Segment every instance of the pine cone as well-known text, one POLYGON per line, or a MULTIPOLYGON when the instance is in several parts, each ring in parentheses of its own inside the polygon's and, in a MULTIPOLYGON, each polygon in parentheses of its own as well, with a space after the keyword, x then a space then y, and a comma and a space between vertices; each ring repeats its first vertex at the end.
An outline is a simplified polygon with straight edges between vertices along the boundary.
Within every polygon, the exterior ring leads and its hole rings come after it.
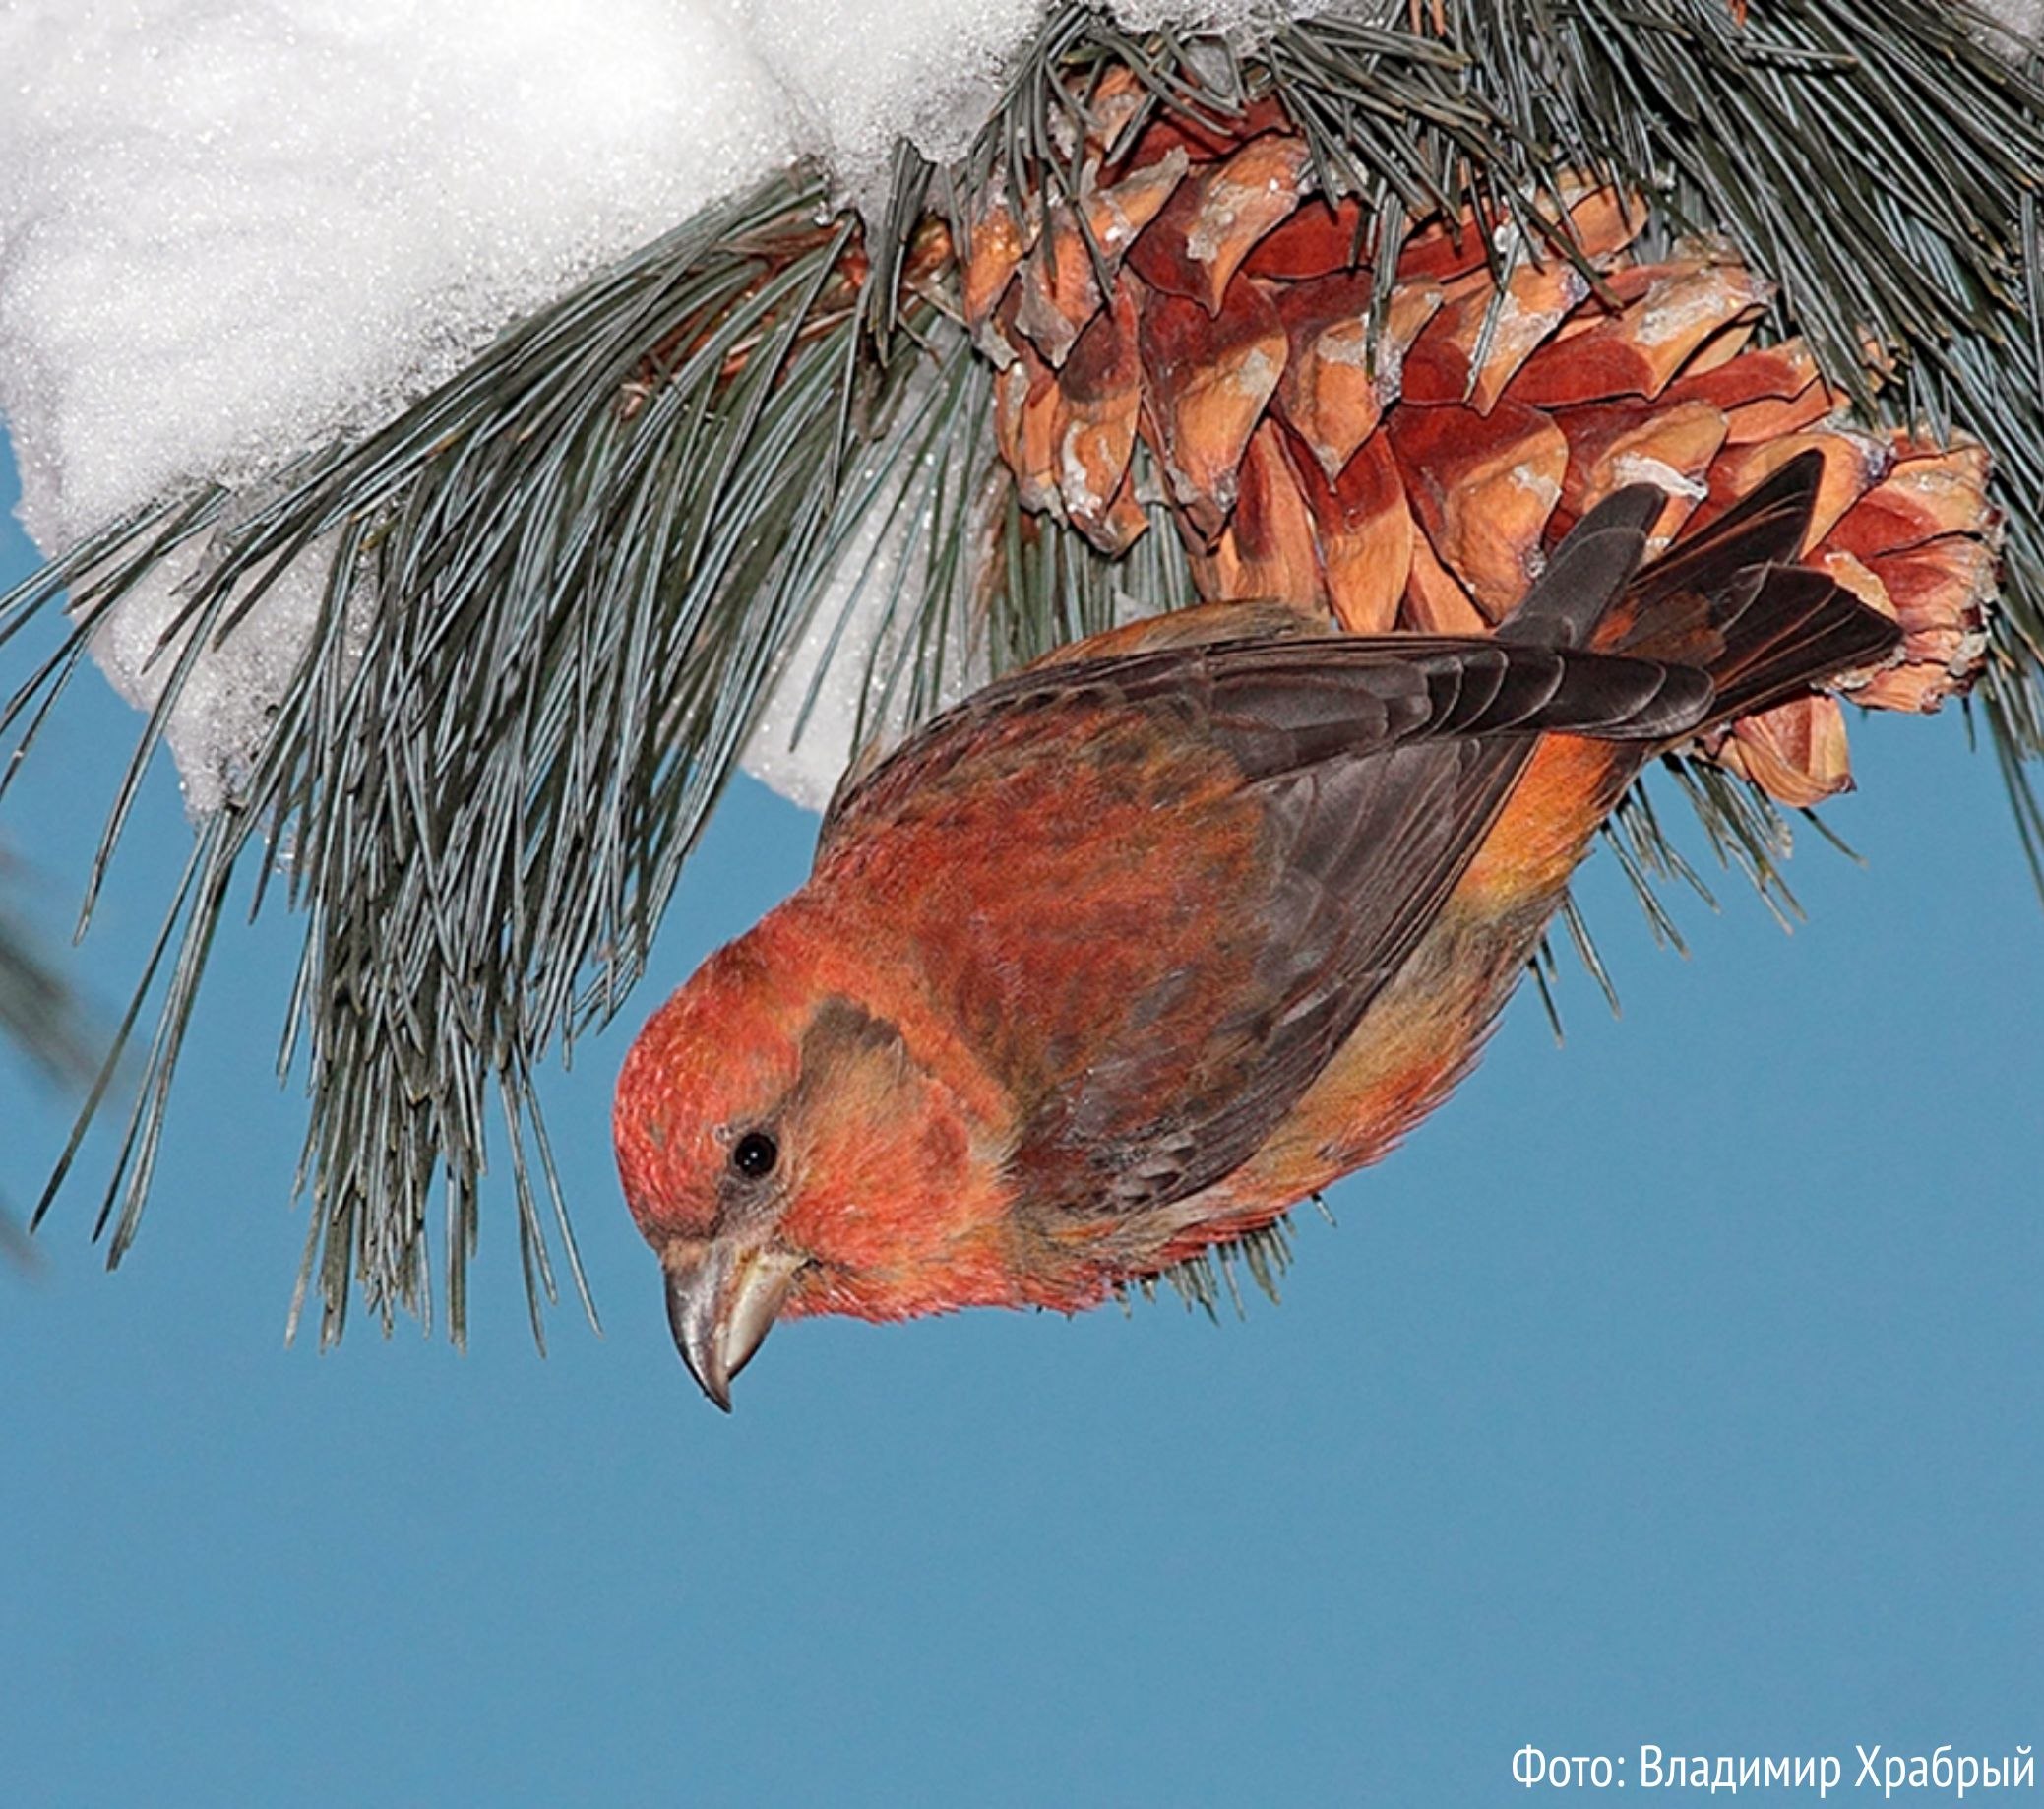
MULTIPOLYGON (((1982 448, 1856 427, 1802 342, 1750 344, 1771 291, 1728 244, 1688 242, 1667 262, 1638 264, 1629 251, 1647 220, 1638 198, 1583 184, 1542 236, 1495 219, 1486 235, 1469 216, 1411 222, 1381 307, 1360 207, 1316 198, 1307 145, 1270 102, 1258 102, 1229 131, 1168 112, 1129 138, 1142 96, 1134 77, 1118 70, 1097 91, 1075 195, 1031 204, 1023 220, 997 199, 967 222, 961 285, 968 324, 998 365, 998 439, 1025 508, 1062 517, 1109 555, 1125 551, 1149 524, 1135 488, 1137 440, 1151 451, 1204 595, 1214 600, 1273 597, 1324 607, 1351 631, 1487 632, 1522 595, 1569 526, 1612 489, 1644 478, 1669 492, 1654 550, 1710 520, 1788 459, 1813 446, 1825 455, 1826 480, 1806 559, 1904 625, 1898 662, 1840 682, 1864 706, 1927 712, 1972 683, 1984 661, 1996 541, 1982 448)), ((1815 695, 1738 721, 1703 751, 1789 805, 1811 804, 1850 784, 1842 716, 1834 698, 1815 695)))

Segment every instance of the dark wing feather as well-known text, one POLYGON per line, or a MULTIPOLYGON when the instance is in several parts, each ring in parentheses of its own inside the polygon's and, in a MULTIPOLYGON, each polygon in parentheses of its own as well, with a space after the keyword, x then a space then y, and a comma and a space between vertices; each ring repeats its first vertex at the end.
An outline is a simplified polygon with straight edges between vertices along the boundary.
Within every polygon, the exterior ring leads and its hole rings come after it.
MULTIPOLYGON (((1261 956, 1232 1009, 1208 1026, 1205 1045, 1191 1071, 1171 1038, 1132 1036, 1041 1099, 1026 1126, 1013 1165, 1032 1196, 1046 1204, 1133 1211, 1186 1197, 1227 1174, 1247 1158, 1325 1066, 1433 919, 1522 770, 1529 742, 1459 737, 1387 748, 1375 757, 1326 762, 1265 778, 1252 786, 1265 810, 1273 862, 1264 895, 1248 902, 1264 934, 1261 956)), ((1162 987, 1197 989, 1199 974, 1160 975, 1162 987)))
POLYGON ((895 865, 891 890, 960 998, 986 1059, 1025 1109, 1011 1166, 1022 1196, 1041 1210, 1137 1211, 1189 1196, 1239 1166, 1318 1075, 1436 917, 1507 800, 1542 731, 1657 742, 1687 732, 1710 708, 1711 680, 1693 664, 1579 651, 1637 570, 1658 493, 1623 491, 1583 520, 1498 640, 1409 636, 1209 639, 1205 621, 1131 651, 1125 633, 1105 653, 1017 674, 986 688, 845 785, 827 816, 818 850, 819 875, 841 855, 895 865), (1153 862, 1159 886, 1094 887, 1084 880, 1015 902, 1033 875, 1081 872, 1094 858, 1153 862), (1089 960, 1022 971, 1015 953, 1050 937, 1061 952, 1112 947, 1112 982, 1103 988, 1089 960), (1099 829, 1099 797, 1118 797, 1140 855, 1099 829), (978 952, 956 953, 960 922, 992 927, 978 952), (1129 948, 1131 896, 1160 902, 1129 948), (961 875, 906 871, 913 861, 941 866, 958 848, 961 875), (1027 794, 1027 806, 987 812, 987 798, 1027 794))
POLYGON ((1679 735, 1702 718, 1711 694, 1708 677, 1691 665, 1649 658, 1592 655, 1482 638, 1400 635, 1258 638, 1171 647, 1026 670, 994 682, 944 714, 866 770, 849 774, 826 810, 815 854, 819 866, 846 839, 880 830, 936 777, 952 775, 994 739, 1014 742, 1018 718, 1035 717, 1047 759, 1081 751, 1054 746, 1071 716, 1091 709, 1144 708, 1197 721, 1260 776, 1332 757, 1361 758, 1416 736, 1571 732, 1606 739, 1656 741, 1679 735))
MULTIPOLYGON (((1029 1110, 1011 1163, 1023 1196, 1047 1208, 1135 1211, 1187 1196, 1238 1167, 1312 1082, 1433 920, 1507 799, 1541 730, 1653 741, 1684 732, 1709 707, 1709 680, 1696 669, 1535 645, 1403 636, 1269 640, 1170 648, 1016 675, 952 711, 846 791, 827 826, 818 867, 855 845, 869 852, 898 827, 945 812, 951 799, 1000 789, 1020 771, 1082 773, 1109 737, 1103 725, 1141 719, 1144 739, 1194 775, 1224 765, 1233 808, 1252 824, 1261 848, 1250 893, 1216 882, 1199 904, 1216 927, 1211 943, 1159 938, 1157 955, 1106 1008, 1108 1031, 1086 1016, 1087 1038, 1053 1023, 1036 1027, 1062 1058, 1033 1071, 1023 1057, 993 1061, 1029 1110)), ((1020 874, 1055 855, 1026 838, 1084 838, 1087 825, 1032 814, 1001 854, 1020 874)), ((1065 946, 1123 933, 1087 922, 1088 898, 1056 900, 1065 946)), ((1039 989, 1004 1008, 1015 1016, 1058 1013, 1039 989)))
MULTIPOLYGON (((1254 916, 1262 952, 1235 1008, 1210 1022, 1195 1064, 1169 1037, 1133 1035, 1038 1101, 1014 1161, 1028 1194, 1043 1202, 1133 1211, 1185 1198, 1245 1161, 1325 1066, 1432 922, 1510 795, 1541 729, 1654 740, 1684 731, 1708 708, 1709 681, 1692 669, 1490 642, 1414 645, 1408 636, 1384 647, 1350 641, 1211 649, 1197 671, 1173 675, 1176 697, 1199 699, 1190 730, 1227 753, 1264 821, 1266 888, 1260 897, 1230 903, 1254 916)), ((1199 973, 1160 973, 1159 988, 1198 993, 1199 973)), ((1132 703, 1163 675, 1130 674, 1132 703)))

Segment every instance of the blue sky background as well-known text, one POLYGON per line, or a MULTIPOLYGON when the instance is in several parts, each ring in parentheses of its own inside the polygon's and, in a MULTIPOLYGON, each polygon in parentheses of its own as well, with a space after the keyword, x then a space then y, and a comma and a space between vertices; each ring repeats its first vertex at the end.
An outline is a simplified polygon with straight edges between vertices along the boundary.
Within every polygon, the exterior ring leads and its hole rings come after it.
MULTIPOLYGON (((2044 1741, 2044 928, 1989 761, 1951 717, 1854 726, 1862 792, 1831 813, 1868 871, 1808 839, 1792 875, 1813 920, 1790 938, 1730 879, 1722 916, 1678 903, 1693 958, 1661 953, 1602 860, 1582 889, 1627 1006, 1615 1023, 1580 970, 1565 973, 1566 1049, 1522 995, 1479 1072, 1393 1161, 1334 1190, 1335 1229, 1304 1216, 1285 1303, 1213 1326, 1169 1304, 1064 1319, 986 1313, 892 1329, 814 1321, 778 1331, 721 1417, 701 1401, 670 1347, 654 1271, 619 1200, 606 1131, 609 1084, 634 1027, 705 953, 800 881, 814 822, 747 782, 735 787, 688 877, 632 1018, 547 1086, 551 1123, 607 1334, 557 1312, 545 1361, 526 1336, 508 1201, 486 1216, 467 1356, 405 1326, 387 1342, 359 1316, 337 1354, 280 1341, 305 1220, 287 1202, 304 1104, 270 1079, 298 925, 279 914, 225 935, 183 1075, 142 1241, 112 1277, 88 1239, 94 1197, 75 1186, 43 1228, 38 1274, 0 1274, 0 1791, 9 1804, 674 1801, 1494 1803, 1517 1799, 1512 1752, 1759 1754, 1935 1747, 2002 1754, 2044 1741)), ((90 676, 63 709, 0 818, 31 912, 61 944, 94 833, 139 721, 90 676)), ((111 1022, 189 842, 173 779, 157 772, 75 978, 111 1022)), ((0 1057, 0 1193, 32 1198, 71 1105, 0 1057)), ((11 519, 0 526, 0 590, 32 559, 11 519)), ((5 649, 0 689, 18 682, 34 648, 5 649)))

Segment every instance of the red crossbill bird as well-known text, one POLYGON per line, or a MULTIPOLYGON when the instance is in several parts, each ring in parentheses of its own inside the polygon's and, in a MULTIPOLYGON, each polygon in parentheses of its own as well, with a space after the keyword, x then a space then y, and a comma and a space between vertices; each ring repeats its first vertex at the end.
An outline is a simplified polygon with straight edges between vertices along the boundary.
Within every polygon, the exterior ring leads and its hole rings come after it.
POLYGON ((777 1318, 832 1312, 882 1321, 986 1304, 1076 1310, 1263 1226, 1341 1175, 1380 1157, 1469 1070, 1595 832, 1646 759, 1694 735, 1889 655, 1897 630, 1820 573, 1797 566, 1822 464, 1812 453, 1643 570, 1646 535, 1665 499, 1648 485, 1622 490, 1582 519, 1495 637, 1343 636, 1279 604, 1209 604, 1091 638, 983 689, 839 786, 806 886, 706 964, 647 1024, 622 1067, 613 1124, 625 1196, 664 1274, 670 1324, 683 1360, 717 1405, 777 1318))

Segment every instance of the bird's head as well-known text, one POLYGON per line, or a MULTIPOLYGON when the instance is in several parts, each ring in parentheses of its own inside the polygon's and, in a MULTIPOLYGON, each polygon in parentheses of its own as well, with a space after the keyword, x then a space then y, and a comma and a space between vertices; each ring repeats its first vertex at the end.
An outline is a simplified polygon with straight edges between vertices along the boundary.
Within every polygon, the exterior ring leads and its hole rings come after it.
POLYGON ((636 1221, 664 1268, 669 1320, 680 1354, 711 1401, 728 1410, 730 1384, 779 1317, 834 1311, 890 1319, 1001 1297, 1003 1268, 998 1151, 964 1087, 938 1075, 946 1051, 913 1047, 913 1010, 889 1011, 875 1001, 871 975, 836 969, 811 939, 774 918, 716 954, 649 1021, 627 1057, 619 1082, 612 1122, 623 1188, 636 1221))

